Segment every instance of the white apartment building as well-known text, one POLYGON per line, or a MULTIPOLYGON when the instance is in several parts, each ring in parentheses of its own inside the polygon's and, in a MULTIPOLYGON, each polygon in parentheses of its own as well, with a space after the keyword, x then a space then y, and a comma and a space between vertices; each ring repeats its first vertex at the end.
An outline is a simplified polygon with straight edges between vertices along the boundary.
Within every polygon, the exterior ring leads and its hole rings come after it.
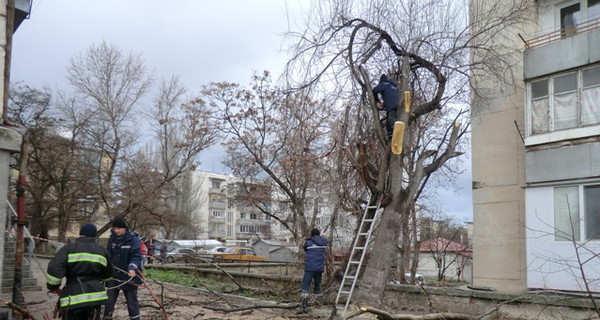
MULTIPOLYGON (((517 30, 509 30, 514 41, 505 44, 523 52, 522 58, 513 65, 511 72, 516 75, 514 89, 498 92, 485 101, 474 99, 472 111, 473 189, 474 213, 474 284, 506 292, 522 292, 528 289, 542 289, 588 291, 581 270, 585 272, 590 291, 600 291, 600 275, 596 254, 600 248, 600 0, 531 0, 531 22, 524 24, 517 30)), ((474 81, 473 86, 485 85, 484 81, 494 79, 492 75, 480 83, 474 81)), ((501 4, 508 6, 514 2, 507 0, 500 0, 501 4)), ((485 4, 486 0, 471 0, 471 3, 485 4)))
MULTIPOLYGON (((198 220, 200 232, 200 238, 211 239, 217 239, 222 241, 233 240, 247 240, 266 239, 270 237, 269 219, 252 203, 246 201, 257 194, 249 193, 260 189, 262 183, 243 183, 240 179, 228 175, 196 170, 193 174, 194 185, 198 185, 199 191, 197 200, 200 207, 198 211, 199 216, 198 220)), ((269 192, 260 191, 262 196, 268 202, 269 192)))

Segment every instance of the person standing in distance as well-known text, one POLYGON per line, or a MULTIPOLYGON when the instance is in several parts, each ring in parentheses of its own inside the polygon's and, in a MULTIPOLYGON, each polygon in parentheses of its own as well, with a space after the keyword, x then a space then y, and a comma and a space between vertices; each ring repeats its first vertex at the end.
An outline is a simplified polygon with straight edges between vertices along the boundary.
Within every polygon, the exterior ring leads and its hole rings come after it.
POLYGON ((59 305, 62 320, 100 320, 101 314, 101 307, 108 302, 107 292, 103 282, 110 280, 113 275, 113 268, 107 250, 96 242, 97 229, 94 224, 87 223, 80 227, 80 238, 62 247, 48 264, 47 275, 47 288, 52 292, 60 295, 59 305), (64 276, 66 280, 66 284, 61 293, 60 286, 64 276))
POLYGON ((313 283, 313 289, 315 294, 320 295, 322 294, 321 284, 322 274, 324 270, 326 253, 326 249, 328 244, 328 240, 320 236, 320 231, 316 228, 311 231, 311 237, 305 241, 303 248, 306 254, 305 257, 305 272, 301 284, 302 296, 302 312, 308 312, 308 305, 309 289, 312 281, 313 283))
POLYGON ((104 319, 111 319, 119 293, 122 290, 127 303, 128 313, 130 319, 140 319, 140 310, 137 296, 138 286, 142 284, 142 280, 138 273, 142 270, 141 263, 142 259, 139 238, 128 230, 126 222, 122 217, 119 216, 113 219, 111 234, 107 246, 111 261, 115 267, 120 268, 115 271, 115 278, 119 280, 110 281, 107 285, 109 287, 108 294, 109 299, 106 307, 104 319), (122 282, 127 282, 124 286, 122 282))

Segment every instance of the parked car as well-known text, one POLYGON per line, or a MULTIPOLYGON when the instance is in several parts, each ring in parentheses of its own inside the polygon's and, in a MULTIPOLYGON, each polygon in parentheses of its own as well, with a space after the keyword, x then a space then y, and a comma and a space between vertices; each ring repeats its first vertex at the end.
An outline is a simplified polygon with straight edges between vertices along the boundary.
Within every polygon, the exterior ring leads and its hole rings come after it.
POLYGON ((213 255, 215 262, 241 262, 264 261, 268 261, 268 257, 257 255, 252 247, 230 247, 225 249, 222 253, 218 253, 213 255))
POLYGON ((228 248, 226 247, 215 247, 207 251, 208 254, 213 254, 222 253, 228 248))
POLYGON ((197 262, 205 255, 203 252, 197 251, 193 249, 187 248, 177 248, 173 250, 168 252, 167 253, 166 262, 169 263, 181 262, 188 263, 197 262))
MULTIPOLYGON (((424 286, 425 284, 425 279, 423 275, 419 274, 415 274, 415 280, 416 278, 415 284, 418 285, 424 286)), ((411 283, 411 274, 409 273, 405 273, 404 276, 405 280, 407 283, 411 283)), ((401 284, 401 281, 397 279, 393 279, 395 280, 390 281, 390 283, 395 284, 401 284)))

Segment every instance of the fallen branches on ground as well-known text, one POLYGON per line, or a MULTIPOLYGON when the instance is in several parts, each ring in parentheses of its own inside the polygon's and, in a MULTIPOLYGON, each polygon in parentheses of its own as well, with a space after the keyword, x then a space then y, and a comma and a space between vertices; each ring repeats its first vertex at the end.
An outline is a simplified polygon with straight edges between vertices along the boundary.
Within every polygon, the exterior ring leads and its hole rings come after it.
POLYGON ((373 314, 378 315, 380 320, 475 320, 479 318, 471 316, 470 315, 454 313, 436 313, 424 315, 398 314, 392 314, 386 311, 379 309, 368 307, 361 307, 359 311, 351 315, 348 319, 352 318, 364 313, 369 313, 373 314))
POLYGON ((300 307, 300 303, 296 303, 292 304, 267 304, 261 305, 245 306, 234 308, 230 308, 230 309, 204 306, 202 307, 213 311, 220 311, 218 312, 228 313, 260 309, 294 309, 300 307))

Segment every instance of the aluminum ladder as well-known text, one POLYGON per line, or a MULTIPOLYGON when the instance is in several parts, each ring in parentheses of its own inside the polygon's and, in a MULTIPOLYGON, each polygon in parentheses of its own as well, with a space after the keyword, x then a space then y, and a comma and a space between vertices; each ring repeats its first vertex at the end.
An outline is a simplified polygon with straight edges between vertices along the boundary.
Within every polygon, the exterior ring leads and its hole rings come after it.
POLYGON ((375 205, 371 205, 372 196, 371 196, 363 214, 354 242, 336 298, 330 319, 332 319, 337 313, 339 305, 343 304, 344 306, 341 318, 345 319, 346 313, 348 309, 354 289, 358 279, 368 246, 372 232, 380 213, 383 196, 380 196, 375 205))

